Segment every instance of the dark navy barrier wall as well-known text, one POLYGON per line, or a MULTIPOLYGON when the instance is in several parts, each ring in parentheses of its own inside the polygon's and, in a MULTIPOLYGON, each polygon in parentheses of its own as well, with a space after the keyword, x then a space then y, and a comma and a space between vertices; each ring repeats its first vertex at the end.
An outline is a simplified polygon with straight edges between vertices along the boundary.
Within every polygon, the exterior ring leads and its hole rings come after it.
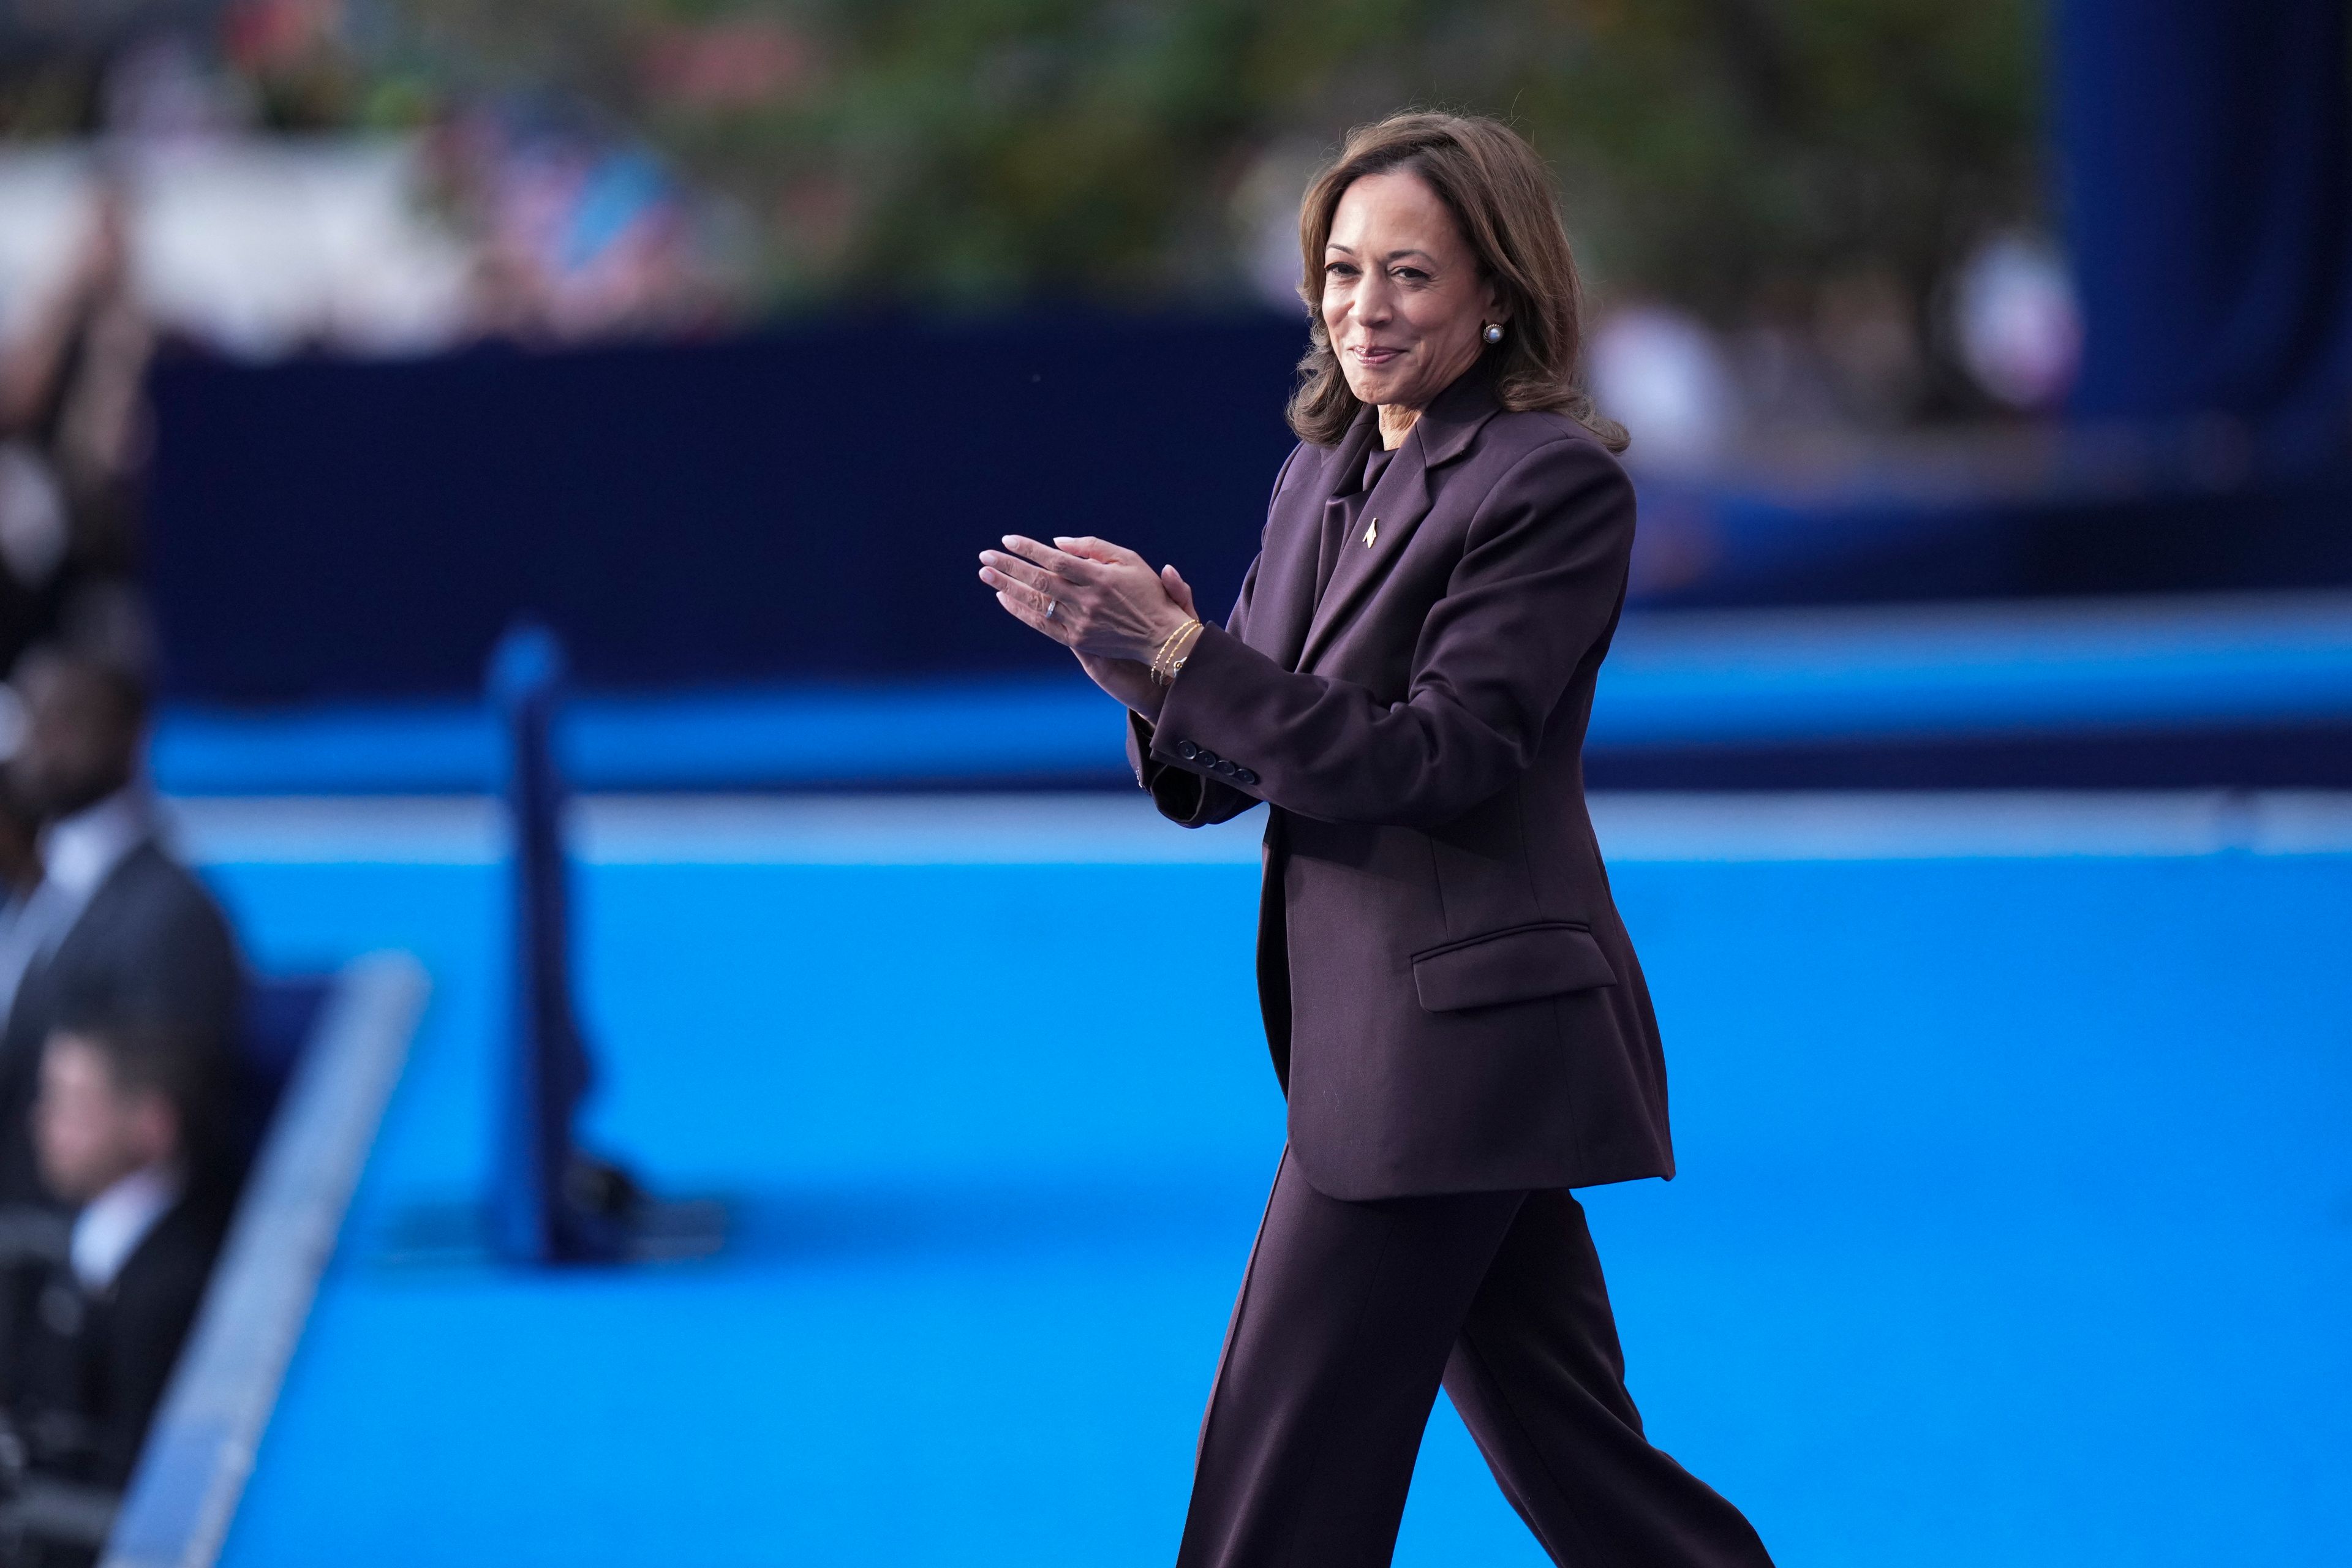
POLYGON ((2347 125, 2347 23, 2345 0, 2065 0, 2057 12, 2054 97, 2070 244, 2085 300, 2087 341, 2077 405, 2087 416, 2147 419, 2219 413, 2257 422, 2284 446, 2339 446, 2352 383, 2352 125, 2347 125))
POLYGON ((981 324, 838 323, 721 343, 534 355, 496 349, 409 363, 311 363, 248 368, 188 361, 161 367, 150 535, 171 695, 234 701, 467 692, 498 634, 520 614, 562 627, 582 684, 601 689, 670 682, 1061 668, 1067 658, 1003 616, 974 577, 976 552, 1004 532, 1097 532, 1185 567, 1213 610, 1225 608, 1254 551, 1273 476, 1292 440, 1281 418, 1304 329, 1289 318, 1169 321, 1066 316, 981 324))
MULTIPOLYGON (((517 617, 562 628, 582 690, 614 700, 694 688, 706 693, 1075 679, 1066 655, 1004 616, 974 579, 974 552, 1005 532, 1097 532, 1183 567, 1213 615, 1226 608, 1255 549, 1269 483, 1291 440, 1280 416, 1303 334, 1292 321, 1058 318, 976 323, 835 323, 727 342, 531 355, 498 350, 404 363, 165 364, 155 382, 161 431, 150 511, 167 693, 177 710, 467 697, 492 640, 517 617)), ((2219 430, 2189 438, 2165 421, 1997 437, 1934 458, 1886 457, 1807 477, 1771 464, 1677 483, 1644 476, 1632 592, 1637 607, 1766 605, 2246 589, 2352 583, 2352 460, 2289 460, 2219 430)), ((963 736, 965 761, 993 775, 1011 734, 963 736)), ((925 777, 973 772, 933 755, 925 777)))

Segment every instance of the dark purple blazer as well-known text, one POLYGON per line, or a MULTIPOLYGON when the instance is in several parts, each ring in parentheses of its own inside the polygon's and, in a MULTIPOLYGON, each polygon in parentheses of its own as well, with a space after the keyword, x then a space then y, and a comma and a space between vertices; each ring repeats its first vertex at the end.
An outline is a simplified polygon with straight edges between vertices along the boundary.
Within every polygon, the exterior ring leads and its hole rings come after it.
POLYGON ((1279 475, 1261 544, 1226 630, 1204 629, 1154 723, 1130 722, 1129 756, 1162 813, 1188 826, 1214 823, 1269 803, 1258 960, 1261 998, 1297 1160, 1315 1188, 1339 1199, 1591 1184, 1672 1173, 1664 1069, 1654 1013, 1637 961, 1614 907, 1584 799, 1580 755, 1595 684, 1622 605, 1634 521, 1634 495, 1619 464, 1583 427, 1559 414, 1501 412, 1486 378, 1474 371, 1423 415, 1361 508, 1375 542, 1353 531, 1318 605, 1315 592, 1320 530, 1341 476, 1359 473, 1375 426, 1368 410, 1335 448, 1299 446, 1279 475))

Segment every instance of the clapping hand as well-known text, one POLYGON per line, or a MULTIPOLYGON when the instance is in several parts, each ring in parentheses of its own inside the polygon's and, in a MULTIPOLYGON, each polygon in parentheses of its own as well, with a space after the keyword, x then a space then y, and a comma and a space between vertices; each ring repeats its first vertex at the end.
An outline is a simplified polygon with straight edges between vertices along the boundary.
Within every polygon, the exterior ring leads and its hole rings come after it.
POLYGON ((1088 676, 1105 691, 1147 719, 1156 717, 1163 694, 1150 676, 1150 661, 1172 634, 1197 616, 1192 591, 1171 564, 1156 572, 1135 552, 1090 537, 1056 537, 1051 545, 1013 534, 1003 539, 1003 550, 983 551, 979 576, 1010 615, 1072 649, 1088 676))

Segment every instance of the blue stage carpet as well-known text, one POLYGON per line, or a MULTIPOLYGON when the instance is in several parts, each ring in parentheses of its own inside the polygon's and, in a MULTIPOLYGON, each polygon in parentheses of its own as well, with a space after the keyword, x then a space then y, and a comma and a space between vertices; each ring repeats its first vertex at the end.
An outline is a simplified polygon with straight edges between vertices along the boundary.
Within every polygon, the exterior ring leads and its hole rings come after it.
MULTIPOLYGON (((404 1215, 472 1192, 484 1165, 501 884, 467 826, 330 832, 289 811, 278 850, 254 819, 196 834, 261 963, 298 968, 392 944, 425 958, 437 994, 228 1543, 233 1568, 320 1564, 1146 1564, 1171 1560, 1201 1403, 1281 1134, 1249 983, 1255 879, 1244 834, 1158 865, 1101 833, 1058 863, 1038 822, 995 862, 812 854, 718 816, 667 840, 606 836, 580 885, 587 1016, 608 1068, 593 1127, 664 1192, 736 1199, 738 1241, 716 1261, 629 1272, 532 1276, 390 1255, 404 1215)), ((2338 837, 2192 831, 2210 816, 2157 801, 2037 833, 2030 802, 2003 831, 1815 805, 1737 858, 1738 821, 1623 830, 1614 879, 1666 1026, 1683 1177, 1587 1194, 1652 1436, 1749 1510, 1785 1568, 2335 1563, 2352 1536, 2352 858, 2338 837)), ((1416 1568, 1507 1568, 1541 1562, 1443 1405, 1425 1448, 1397 1561, 1416 1568)))

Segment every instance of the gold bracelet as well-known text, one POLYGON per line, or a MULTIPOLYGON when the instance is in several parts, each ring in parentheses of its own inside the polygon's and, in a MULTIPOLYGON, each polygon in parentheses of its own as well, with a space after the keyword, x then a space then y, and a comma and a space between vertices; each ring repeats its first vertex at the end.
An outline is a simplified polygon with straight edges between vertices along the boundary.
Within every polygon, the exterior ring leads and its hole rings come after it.
POLYGON ((1189 655, 1189 642, 1182 652, 1176 651, 1179 644, 1202 630, 1202 623, 1194 617, 1189 619, 1167 638, 1150 661, 1150 671, 1155 683, 1163 687, 1171 684, 1189 655))
POLYGON ((1148 661, 1149 667, 1156 675, 1163 667, 1171 648, 1190 624, 1189 620, 1171 633, 1160 644, 1148 661))
POLYGON ((1190 634, 1183 640, 1170 661, 1167 675, 1167 684, 1171 686, 1189 661, 1190 654, 1197 646, 1200 636, 1204 629, 1202 623, 1196 621, 1190 629, 1190 634))
POLYGON ((1193 618, 1179 628, 1163 646, 1154 663, 1160 671, 1163 686, 1171 683, 1188 656, 1191 640, 1202 629, 1202 623, 1193 618))

